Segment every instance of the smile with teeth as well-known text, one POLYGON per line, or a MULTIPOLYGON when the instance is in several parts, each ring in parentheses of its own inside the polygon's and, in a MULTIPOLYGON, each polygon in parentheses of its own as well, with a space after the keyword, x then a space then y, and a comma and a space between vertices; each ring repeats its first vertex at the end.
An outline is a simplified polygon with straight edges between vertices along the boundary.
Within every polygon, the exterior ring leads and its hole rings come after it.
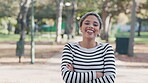
POLYGON ((86 30, 86 32, 91 33, 95 32, 92 30, 86 30))

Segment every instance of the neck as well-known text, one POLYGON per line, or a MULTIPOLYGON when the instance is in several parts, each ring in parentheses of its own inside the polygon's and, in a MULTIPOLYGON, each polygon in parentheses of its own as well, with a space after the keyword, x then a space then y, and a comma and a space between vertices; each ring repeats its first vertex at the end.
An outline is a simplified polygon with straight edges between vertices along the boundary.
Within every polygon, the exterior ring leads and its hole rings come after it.
POLYGON ((93 48, 97 46, 97 44, 95 40, 84 40, 80 42, 80 45, 85 48, 93 48))

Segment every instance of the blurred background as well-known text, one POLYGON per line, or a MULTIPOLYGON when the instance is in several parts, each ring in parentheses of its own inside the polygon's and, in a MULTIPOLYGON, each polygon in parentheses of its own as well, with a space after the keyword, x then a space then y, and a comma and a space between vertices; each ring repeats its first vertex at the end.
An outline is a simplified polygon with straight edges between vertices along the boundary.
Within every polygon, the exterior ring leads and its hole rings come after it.
MULTIPOLYGON (((103 26, 100 37, 97 38, 97 41, 102 42, 106 42, 110 43, 113 47, 115 51, 115 55, 117 60, 117 83, 145 83, 146 77, 148 74, 148 39, 148 0, 0 0, 0 67, 1 73, 0 78, 0 82, 3 83, 44 83, 48 82, 53 83, 61 83, 61 81, 58 82, 53 76, 54 81, 49 78, 52 70, 51 67, 58 71, 52 72, 52 75, 56 73, 58 75, 60 74, 59 67, 61 58, 60 55, 64 46, 68 42, 73 42, 81 40, 81 33, 79 30, 79 20, 81 16, 88 12, 94 12, 98 13, 101 17, 103 21, 103 26), (45 66, 46 69, 42 77, 38 76, 38 72, 42 72, 43 70, 44 69, 40 69, 40 66, 45 66), (31 74, 30 78, 23 79, 23 74, 31 74), (29 68, 32 70, 34 69, 38 69, 42 70, 42 71, 32 72, 28 70, 25 70, 29 68), (140 78, 141 80, 137 81, 133 80, 129 81, 123 80, 128 78, 135 79, 140 78), (12 76, 16 74, 19 79, 9 77, 8 75, 12 76), (38 78, 42 78, 43 80, 36 81, 32 81, 38 78), (134 77, 138 74, 137 69, 139 72, 139 77, 134 77), (31 73, 35 73, 35 78, 31 73), (19 68, 23 70, 18 72, 19 68), (133 72, 131 74, 130 70, 131 68, 133 72), (140 73, 141 71, 145 72, 144 74, 140 73), (14 69, 15 72, 10 70, 14 69), (26 73, 21 73, 24 71, 26 73), (142 78, 140 76, 145 76, 142 78), (56 63, 56 61, 60 61, 56 63)), ((60 75, 58 79, 61 79, 60 75)))

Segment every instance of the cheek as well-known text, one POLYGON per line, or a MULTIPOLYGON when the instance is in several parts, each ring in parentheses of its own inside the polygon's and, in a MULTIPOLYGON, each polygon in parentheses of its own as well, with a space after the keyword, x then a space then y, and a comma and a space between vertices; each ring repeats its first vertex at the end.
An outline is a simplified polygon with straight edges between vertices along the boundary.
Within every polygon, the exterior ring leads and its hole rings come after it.
POLYGON ((85 27, 83 26, 81 26, 80 29, 81 32, 84 32, 85 31, 85 27))
POLYGON ((99 34, 100 33, 100 29, 96 28, 96 33, 99 34))

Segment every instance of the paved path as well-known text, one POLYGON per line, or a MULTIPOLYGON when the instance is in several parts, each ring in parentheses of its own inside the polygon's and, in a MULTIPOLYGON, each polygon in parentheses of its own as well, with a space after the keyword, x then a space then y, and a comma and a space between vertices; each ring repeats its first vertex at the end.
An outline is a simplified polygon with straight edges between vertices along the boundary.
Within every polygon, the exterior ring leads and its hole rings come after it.
MULTIPOLYGON (((15 65, 0 65, 0 83, 65 83, 62 80, 60 69, 60 63, 61 59, 60 55, 56 55, 48 60, 46 64, 35 64, 15 65)), ((116 83, 144 83, 148 82, 148 68, 144 69, 145 68, 130 68, 125 66, 131 63, 128 63, 122 62, 118 60, 116 61, 117 69, 117 74, 116 83)), ((135 64, 133 65, 137 65, 139 64, 135 64)), ((143 63, 146 64, 147 66, 147 63, 143 63)), ((131 64, 133 64, 132 62, 131 64)))
POLYGON ((60 68, 60 64, 61 58, 60 59, 59 55, 57 55, 53 57, 48 60, 46 64, 33 64, 17 65, 0 65, 0 83, 64 83, 61 76, 60 68))
POLYGON ((118 60, 116 60, 117 72, 116 70, 117 74, 116 83, 147 83, 148 81, 148 69, 147 67, 146 69, 142 67, 143 68, 140 68, 141 66, 142 65, 146 67, 147 66, 148 67, 148 63, 132 63, 122 62, 118 60), (135 67, 136 65, 136 69, 135 67), (131 67, 128 67, 129 66, 131 67))

